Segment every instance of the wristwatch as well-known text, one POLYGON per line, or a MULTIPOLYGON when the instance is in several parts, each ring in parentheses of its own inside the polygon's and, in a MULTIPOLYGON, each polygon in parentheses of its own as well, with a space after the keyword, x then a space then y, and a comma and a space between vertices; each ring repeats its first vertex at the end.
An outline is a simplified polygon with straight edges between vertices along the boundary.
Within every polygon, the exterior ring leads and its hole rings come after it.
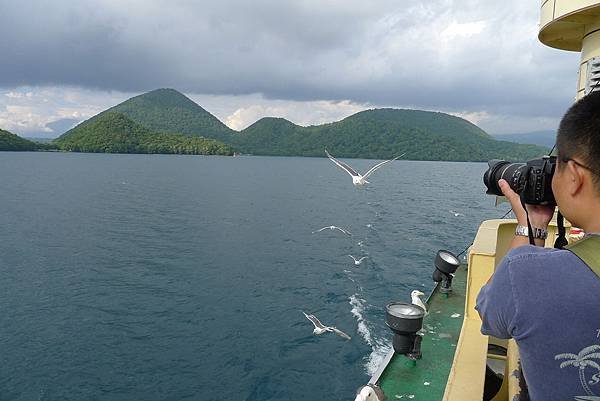
MULTIPOLYGON (((548 235, 548 231, 545 229, 532 227, 533 231, 533 238, 536 239, 540 239, 544 240, 546 239, 548 235)), ((516 226, 515 235, 523 236, 528 237, 529 237, 529 234, 528 227, 519 225, 516 226)))

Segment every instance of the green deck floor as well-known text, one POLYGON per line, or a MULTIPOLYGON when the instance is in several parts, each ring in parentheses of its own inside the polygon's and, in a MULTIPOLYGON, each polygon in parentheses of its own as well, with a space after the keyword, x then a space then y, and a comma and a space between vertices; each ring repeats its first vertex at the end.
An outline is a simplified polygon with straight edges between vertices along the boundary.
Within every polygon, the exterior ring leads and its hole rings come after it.
POLYGON ((388 400, 413 400, 436 401, 442 399, 453 360, 463 320, 466 284, 466 266, 461 265, 453 281, 453 291, 450 296, 434 291, 429 300, 429 314, 424 318, 423 327, 425 334, 421 347, 423 357, 414 364, 402 355, 394 355, 390 362, 383 372, 378 383, 386 395, 388 400))

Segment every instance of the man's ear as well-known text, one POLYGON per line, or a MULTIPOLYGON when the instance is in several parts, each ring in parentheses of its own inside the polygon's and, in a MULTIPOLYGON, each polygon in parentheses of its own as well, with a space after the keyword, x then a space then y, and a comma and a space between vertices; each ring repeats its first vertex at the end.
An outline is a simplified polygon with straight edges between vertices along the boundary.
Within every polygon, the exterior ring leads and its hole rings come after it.
POLYGON ((568 161, 566 168, 567 189, 570 195, 573 196, 577 194, 582 190, 584 181, 588 178, 584 176, 586 173, 585 169, 579 166, 572 161, 568 161))

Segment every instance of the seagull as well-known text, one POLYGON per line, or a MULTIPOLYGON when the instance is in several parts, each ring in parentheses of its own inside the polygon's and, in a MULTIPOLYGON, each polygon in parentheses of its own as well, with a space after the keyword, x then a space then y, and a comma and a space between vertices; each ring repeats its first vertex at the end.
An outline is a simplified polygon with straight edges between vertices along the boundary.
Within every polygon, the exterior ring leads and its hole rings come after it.
POLYGON ((354 260, 354 264, 356 265, 360 265, 364 259, 368 257, 369 256, 364 256, 357 260, 353 255, 347 255, 350 257, 354 260))
POLYGON ((454 214, 455 217, 464 216, 464 214, 458 212, 452 211, 454 210, 449 210, 450 213, 454 214))
POLYGON ((332 225, 331 226, 327 226, 320 229, 312 232, 312 234, 320 232, 327 229, 334 230, 338 230, 347 235, 352 235, 350 232, 339 227, 332 225))
POLYGON ((405 153, 392 159, 381 162, 377 164, 370 169, 363 175, 356 172, 352 167, 345 163, 340 161, 335 158, 325 149, 325 152, 328 158, 341 168, 351 175, 354 186, 364 186, 370 182, 365 179, 376 170, 385 164, 397 159, 405 155, 405 153))
POLYGON ((366 384, 368 385, 363 386, 358 389, 355 401, 382 401, 386 399, 384 393, 380 388, 375 385, 371 384, 366 384))
POLYGON ((426 315, 428 313, 427 308, 423 301, 419 297, 426 295, 422 292, 418 290, 415 290, 411 292, 411 294, 412 304, 421 307, 424 311, 426 315))
POLYGON ((352 338, 348 335, 335 327, 329 326, 325 326, 321 323, 317 317, 312 314, 308 315, 304 312, 302 312, 308 320, 312 322, 315 327, 313 331, 314 335, 319 335, 327 332, 331 332, 345 339, 349 340, 352 338))

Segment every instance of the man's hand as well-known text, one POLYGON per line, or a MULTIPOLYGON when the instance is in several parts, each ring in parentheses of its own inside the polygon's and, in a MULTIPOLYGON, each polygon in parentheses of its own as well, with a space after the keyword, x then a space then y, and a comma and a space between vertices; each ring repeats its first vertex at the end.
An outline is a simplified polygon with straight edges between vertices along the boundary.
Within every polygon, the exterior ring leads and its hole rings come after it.
MULTIPOLYGON (((526 204, 527 210, 532 227, 536 228, 547 229, 548 225, 552 218, 554 213, 554 206, 543 206, 526 204)), ((504 195, 510 203, 519 225, 527 226, 527 215, 521 203, 519 195, 511 189, 506 180, 502 179, 499 182, 499 187, 504 195)))

